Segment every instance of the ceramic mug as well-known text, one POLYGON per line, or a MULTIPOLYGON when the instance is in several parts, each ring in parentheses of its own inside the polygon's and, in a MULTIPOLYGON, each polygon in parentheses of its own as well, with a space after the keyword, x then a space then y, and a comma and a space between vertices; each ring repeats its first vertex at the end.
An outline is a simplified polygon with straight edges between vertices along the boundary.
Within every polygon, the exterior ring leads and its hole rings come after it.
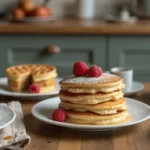
POLYGON ((131 89, 132 88, 133 78, 133 69, 122 67, 113 67, 115 68, 111 68, 111 70, 110 70, 112 74, 119 76, 122 78, 123 78, 123 82, 125 85, 125 89, 131 89))
POLYGON ((77 4, 78 13, 78 17, 82 19, 93 19, 93 18, 95 15, 95 0, 76 0, 77 4))

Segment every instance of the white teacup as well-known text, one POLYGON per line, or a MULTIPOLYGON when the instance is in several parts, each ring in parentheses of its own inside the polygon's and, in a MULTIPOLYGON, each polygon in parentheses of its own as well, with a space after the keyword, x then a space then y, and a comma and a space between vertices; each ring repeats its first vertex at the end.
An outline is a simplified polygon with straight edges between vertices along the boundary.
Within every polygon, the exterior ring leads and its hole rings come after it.
POLYGON ((123 77, 123 82, 125 85, 125 89, 123 90, 128 89, 128 90, 131 89, 133 81, 133 69, 122 67, 113 67, 115 68, 111 68, 111 70, 110 70, 112 74, 114 74, 121 77, 122 79, 123 77))

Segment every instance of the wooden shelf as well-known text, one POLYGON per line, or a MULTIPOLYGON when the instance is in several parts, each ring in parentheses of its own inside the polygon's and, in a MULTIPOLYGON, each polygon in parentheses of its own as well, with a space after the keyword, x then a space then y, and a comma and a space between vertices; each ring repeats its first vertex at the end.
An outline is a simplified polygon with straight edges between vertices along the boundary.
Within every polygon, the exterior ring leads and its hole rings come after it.
POLYGON ((29 34, 92 34, 97 35, 101 34, 110 35, 136 35, 149 35, 150 33, 150 21, 140 21, 133 23, 110 23, 103 21, 100 20, 86 21, 74 19, 62 19, 53 22, 45 23, 15 23, 3 21, 0 22, 0 33, 3 34, 29 34))

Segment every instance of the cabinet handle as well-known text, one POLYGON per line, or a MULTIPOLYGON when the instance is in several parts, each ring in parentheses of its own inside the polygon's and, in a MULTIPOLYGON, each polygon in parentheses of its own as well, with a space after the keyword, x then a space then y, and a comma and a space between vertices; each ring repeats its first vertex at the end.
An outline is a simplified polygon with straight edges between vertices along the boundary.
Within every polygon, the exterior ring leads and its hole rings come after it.
POLYGON ((52 54, 60 53, 61 51, 61 50, 59 46, 48 46, 46 50, 47 53, 52 54))

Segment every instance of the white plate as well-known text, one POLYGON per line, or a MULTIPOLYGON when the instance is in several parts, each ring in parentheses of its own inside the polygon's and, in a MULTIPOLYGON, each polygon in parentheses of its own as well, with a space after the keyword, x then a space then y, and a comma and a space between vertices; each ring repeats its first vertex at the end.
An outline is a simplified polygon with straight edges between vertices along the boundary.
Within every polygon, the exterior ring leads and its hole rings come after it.
POLYGON ((53 15, 52 16, 46 17, 45 18, 39 17, 25 17, 25 18, 21 20, 17 19, 14 19, 14 18, 10 16, 10 17, 7 18, 12 21, 23 22, 31 23, 35 23, 39 22, 37 23, 47 22, 54 21, 58 19, 59 18, 53 15))
POLYGON ((17 115, 13 112, 15 111, 13 111, 8 107, 2 104, 0 104, 0 129, 1 129, 7 126, 15 120, 16 116, 17 115))
POLYGON ((51 119, 52 112, 57 108, 60 101, 61 100, 57 97, 49 99, 40 102, 33 106, 32 111, 33 116, 38 119, 42 121, 53 125, 65 127, 75 129, 77 130, 98 131, 110 130, 122 127, 133 125, 144 121, 150 118, 150 107, 147 105, 143 103, 133 99, 127 98, 125 98, 127 104, 128 110, 129 115, 131 116, 131 120, 128 122, 123 124, 115 125, 108 125, 104 126, 96 125, 82 125, 74 124, 63 122, 58 122, 51 119))
POLYGON ((0 78, 0 95, 9 96, 16 97, 20 99, 33 100, 49 98, 51 96, 58 94, 58 93, 60 89, 59 82, 61 79, 62 78, 56 78, 55 83, 56 90, 52 92, 44 93, 34 93, 36 94, 32 93, 27 93, 15 92, 11 92, 8 90, 7 79, 5 76, 4 78, 0 78))
POLYGON ((132 86, 130 89, 126 88, 123 90, 124 95, 127 96, 132 95, 144 89, 144 85, 143 84, 139 82, 133 81, 132 86))

